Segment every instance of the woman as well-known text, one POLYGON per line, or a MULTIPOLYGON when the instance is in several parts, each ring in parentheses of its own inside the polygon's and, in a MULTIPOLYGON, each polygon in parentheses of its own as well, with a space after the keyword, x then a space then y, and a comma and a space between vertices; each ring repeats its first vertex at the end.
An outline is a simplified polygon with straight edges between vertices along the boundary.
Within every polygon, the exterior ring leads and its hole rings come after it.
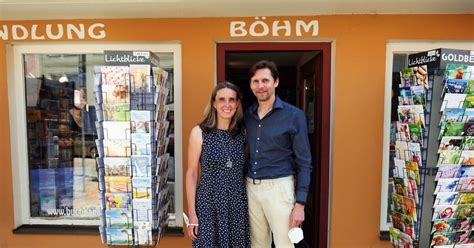
POLYGON ((188 235, 193 241, 193 247, 249 247, 248 209, 244 173, 245 158, 244 153, 245 137, 241 123, 243 115, 241 103, 241 94, 236 85, 228 82, 216 84, 205 110, 204 117, 200 124, 192 129, 190 136, 188 151, 188 166, 186 176, 186 185, 189 215, 189 224, 187 228, 188 235), (198 171, 200 165, 201 173, 198 182, 198 171))

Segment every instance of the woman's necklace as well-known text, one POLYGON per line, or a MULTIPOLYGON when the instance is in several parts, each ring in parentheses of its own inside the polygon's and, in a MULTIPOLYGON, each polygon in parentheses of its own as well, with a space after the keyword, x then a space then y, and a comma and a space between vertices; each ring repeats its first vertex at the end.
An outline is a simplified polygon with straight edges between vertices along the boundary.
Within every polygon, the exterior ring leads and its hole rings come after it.
POLYGON ((222 140, 222 143, 224 147, 224 151, 225 155, 227 158, 226 167, 231 168, 233 166, 233 162, 232 162, 230 157, 228 153, 228 150, 227 145, 224 139, 224 138, 227 133, 227 132, 228 131, 224 132, 222 140))

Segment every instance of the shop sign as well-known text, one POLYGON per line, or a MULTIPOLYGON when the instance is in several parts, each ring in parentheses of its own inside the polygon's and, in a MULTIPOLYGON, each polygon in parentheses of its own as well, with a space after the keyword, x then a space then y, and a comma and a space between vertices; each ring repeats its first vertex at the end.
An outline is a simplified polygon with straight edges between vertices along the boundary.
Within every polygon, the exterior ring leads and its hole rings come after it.
POLYGON ((17 41, 30 39, 33 40, 59 40, 65 38, 69 40, 76 40, 93 39, 97 40, 104 39, 106 35, 103 23, 94 23, 90 24, 35 24, 28 26, 18 24, 8 25, 5 24, 0 27, 0 36, 4 41, 9 40, 17 41))
POLYGON ((440 48, 434 50, 408 55, 408 66, 411 67, 421 65, 426 65, 430 68, 444 68, 448 63, 455 64, 465 64, 474 65, 474 51, 453 49, 440 48))
POLYGON ((230 37, 245 37, 249 36, 254 37, 288 37, 294 35, 299 36, 303 36, 303 34, 307 34, 311 36, 317 36, 319 31, 319 24, 317 20, 306 21, 300 20, 293 21, 287 20, 281 20, 267 21, 265 17, 255 17, 255 20, 250 22, 242 21, 230 21, 230 37))

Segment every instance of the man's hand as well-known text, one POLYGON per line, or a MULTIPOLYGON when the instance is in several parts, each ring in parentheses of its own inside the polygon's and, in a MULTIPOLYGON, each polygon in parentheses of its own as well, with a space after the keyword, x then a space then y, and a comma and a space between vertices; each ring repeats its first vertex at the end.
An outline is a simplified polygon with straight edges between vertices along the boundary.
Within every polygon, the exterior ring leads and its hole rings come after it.
POLYGON ((295 203, 295 205, 291 213, 289 218, 290 228, 297 227, 301 225, 304 220, 305 216, 304 209, 304 205, 303 205, 299 203, 295 203))

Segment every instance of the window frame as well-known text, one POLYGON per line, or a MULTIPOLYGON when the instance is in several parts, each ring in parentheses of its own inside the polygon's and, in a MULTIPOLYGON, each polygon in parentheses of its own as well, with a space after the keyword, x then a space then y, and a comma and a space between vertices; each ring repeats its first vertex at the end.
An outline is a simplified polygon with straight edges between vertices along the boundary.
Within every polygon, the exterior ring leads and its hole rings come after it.
POLYGON ((11 158, 14 213, 14 227, 16 228, 22 225, 65 225, 94 226, 99 224, 99 220, 78 220, 60 219, 56 220, 42 219, 30 216, 30 202, 27 136, 26 107, 25 80, 24 73, 23 54, 65 54, 72 53, 76 54, 97 53, 102 53, 106 50, 143 50, 156 52, 173 53, 173 62, 174 70, 173 77, 174 87, 175 153, 175 175, 174 190, 176 225, 182 228, 183 196, 183 186, 182 137, 182 75, 181 44, 177 42, 161 43, 103 43, 87 42, 83 43, 65 42, 45 42, 43 43, 11 43, 6 45, 7 53, 7 76, 10 132, 11 158))
POLYGON ((390 138, 391 103, 392 79, 393 64, 394 54, 411 54, 419 52, 427 51, 439 48, 447 48, 469 50, 474 51, 474 42, 466 40, 467 41, 388 41, 386 48, 385 84, 384 97, 384 118, 383 127, 382 172, 380 208, 380 232, 389 232, 389 222, 387 222, 388 195, 389 165, 389 160, 390 156, 389 152, 390 138))

